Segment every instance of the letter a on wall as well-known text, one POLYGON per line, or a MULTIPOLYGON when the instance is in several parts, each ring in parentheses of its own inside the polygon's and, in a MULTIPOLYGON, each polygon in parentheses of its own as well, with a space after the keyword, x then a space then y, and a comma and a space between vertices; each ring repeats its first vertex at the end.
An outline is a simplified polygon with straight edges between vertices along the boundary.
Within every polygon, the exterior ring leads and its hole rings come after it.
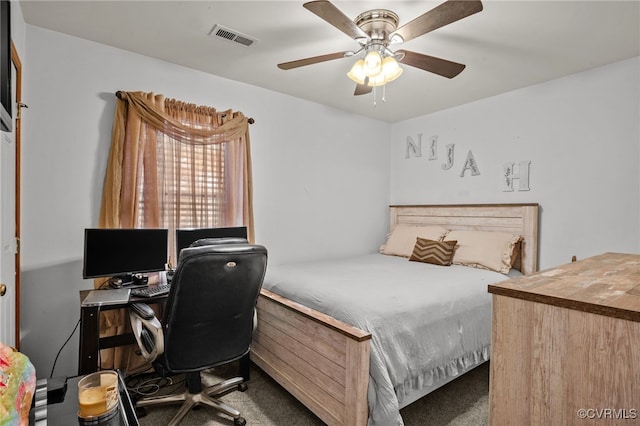
POLYGON ((464 174, 467 169, 471 170, 471 176, 475 176, 480 174, 476 161, 473 155, 471 150, 469 150, 464 166, 460 175, 460 177, 464 177, 464 174))

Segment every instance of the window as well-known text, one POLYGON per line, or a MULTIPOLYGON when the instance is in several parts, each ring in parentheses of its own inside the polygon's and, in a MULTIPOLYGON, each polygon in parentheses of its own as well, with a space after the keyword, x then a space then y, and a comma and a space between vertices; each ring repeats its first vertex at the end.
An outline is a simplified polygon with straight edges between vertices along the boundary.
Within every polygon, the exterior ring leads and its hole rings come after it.
MULTIPOLYGON (((225 178, 225 157, 226 145, 221 144, 211 145, 186 145, 168 137, 164 137, 159 140, 157 151, 157 170, 160 205, 160 220, 166 227, 185 228, 193 228, 218 227, 227 225, 226 210, 227 188, 225 178)), ((144 227, 144 210, 145 206, 144 189, 144 179, 140 179, 139 190, 142 195, 140 199, 136 227, 144 227)))

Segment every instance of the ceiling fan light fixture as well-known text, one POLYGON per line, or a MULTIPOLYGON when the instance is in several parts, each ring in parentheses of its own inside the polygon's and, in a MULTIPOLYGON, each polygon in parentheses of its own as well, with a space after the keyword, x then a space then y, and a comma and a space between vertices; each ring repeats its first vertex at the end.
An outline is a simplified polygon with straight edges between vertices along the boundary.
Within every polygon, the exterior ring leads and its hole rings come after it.
POLYGON ((370 77, 367 83, 367 85, 371 87, 375 87, 382 86, 386 84, 385 77, 382 72, 376 76, 372 77, 370 77))
POLYGON ((370 50, 366 55, 364 59, 364 72, 368 77, 373 77, 379 74, 382 70, 382 58, 379 52, 375 50, 370 50))
POLYGON ((377 65, 378 72, 374 74, 371 71, 367 66, 367 58, 371 53, 370 51, 366 57, 355 62, 351 69, 347 74, 349 78, 358 84, 362 85, 365 84, 371 87, 381 86, 395 80, 403 73, 403 69, 399 65, 394 56, 386 56, 382 58, 377 51, 371 51, 380 56, 381 61, 378 67, 377 65))
POLYGON ((403 70, 393 56, 388 56, 383 59, 382 64, 382 71, 381 73, 384 77, 385 83, 388 83, 398 78, 403 72, 403 70))
POLYGON ((365 84, 365 80, 367 76, 365 73, 364 68, 365 63, 363 59, 359 59, 359 60, 355 62, 351 69, 347 74, 349 78, 358 84, 365 84))

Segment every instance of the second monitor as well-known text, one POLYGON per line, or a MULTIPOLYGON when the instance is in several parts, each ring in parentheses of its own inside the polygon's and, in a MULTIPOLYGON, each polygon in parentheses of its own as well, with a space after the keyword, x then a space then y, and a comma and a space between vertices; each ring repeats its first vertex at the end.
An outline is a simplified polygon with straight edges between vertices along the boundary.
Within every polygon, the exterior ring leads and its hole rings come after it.
POLYGON ((240 227, 228 227, 208 228, 186 229, 176 229, 176 259, 178 259, 181 250, 190 246, 194 242, 200 239, 230 237, 247 238, 247 229, 245 225, 240 227))

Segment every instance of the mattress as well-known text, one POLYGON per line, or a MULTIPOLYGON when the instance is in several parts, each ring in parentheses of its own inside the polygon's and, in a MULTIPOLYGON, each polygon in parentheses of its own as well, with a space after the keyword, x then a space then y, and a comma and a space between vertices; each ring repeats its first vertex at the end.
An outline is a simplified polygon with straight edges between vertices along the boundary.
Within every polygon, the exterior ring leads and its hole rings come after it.
POLYGON ((467 370, 489 359, 491 324, 491 298, 486 285, 506 280, 507 276, 496 272, 456 265, 446 267, 410 261, 402 257, 372 254, 353 258, 269 266, 262 286, 266 289, 371 333, 370 377, 368 390, 369 426, 384 426, 403 425, 400 409, 467 370))

